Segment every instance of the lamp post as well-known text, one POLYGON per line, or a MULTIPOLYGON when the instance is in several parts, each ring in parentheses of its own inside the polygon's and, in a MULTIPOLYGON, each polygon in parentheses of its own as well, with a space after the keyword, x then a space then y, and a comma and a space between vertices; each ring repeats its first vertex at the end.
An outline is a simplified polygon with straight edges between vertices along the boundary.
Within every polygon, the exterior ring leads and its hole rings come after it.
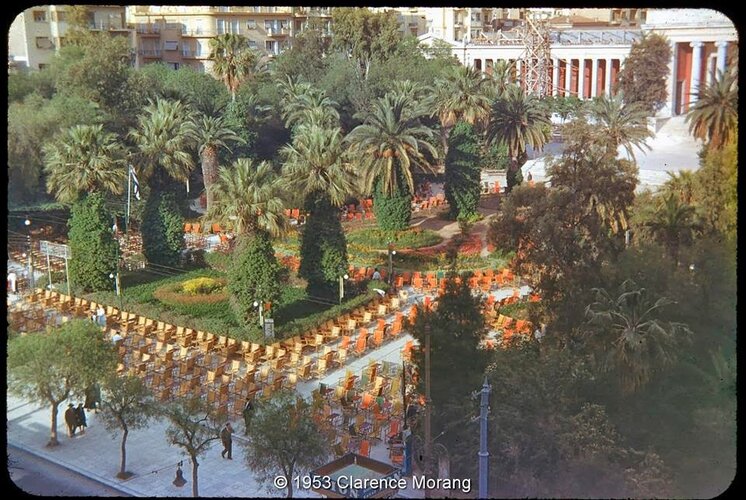
POLYGON ((393 274, 393 256, 396 255, 396 250, 394 250, 393 243, 389 242, 388 245, 389 268, 389 286, 393 286, 394 281, 393 274))
POLYGON ((31 220, 27 218, 24 222, 25 225, 28 229, 27 237, 28 253, 29 284, 31 289, 35 288, 35 283, 32 258, 33 248, 31 236, 31 229, 30 231, 31 220))
POLYGON ((254 307, 258 307, 259 309, 259 322, 260 328, 263 328, 264 324, 263 311, 263 302, 261 299, 257 301, 255 300, 253 303, 254 307))
POLYGON ((348 279, 350 277, 346 274, 345 274, 339 277, 339 302, 341 305, 344 295, 344 281, 348 279))

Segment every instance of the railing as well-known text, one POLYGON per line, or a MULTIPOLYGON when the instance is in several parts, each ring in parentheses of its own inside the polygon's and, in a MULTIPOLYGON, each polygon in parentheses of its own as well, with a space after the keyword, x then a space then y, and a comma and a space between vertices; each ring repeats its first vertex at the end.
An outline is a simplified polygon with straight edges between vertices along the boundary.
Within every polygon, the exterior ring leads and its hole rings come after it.
POLYGON ((145 57, 160 57, 161 55, 161 50, 159 49, 140 49, 139 54, 145 57))
POLYGON ((137 33, 144 34, 160 34, 161 29, 160 24, 140 25, 139 23, 136 27, 137 33))
POLYGON ((94 30, 124 30, 129 29, 120 23, 113 23, 99 22, 97 23, 93 22, 88 25, 89 29, 94 30))

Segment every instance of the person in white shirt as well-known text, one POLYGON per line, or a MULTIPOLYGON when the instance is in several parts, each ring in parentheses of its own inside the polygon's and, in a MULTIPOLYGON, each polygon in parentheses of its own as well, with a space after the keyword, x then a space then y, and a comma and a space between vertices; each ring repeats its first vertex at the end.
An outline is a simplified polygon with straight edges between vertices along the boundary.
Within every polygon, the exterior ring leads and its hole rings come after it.
POLYGON ((380 273, 376 267, 372 276, 372 280, 381 280, 382 278, 380 273))
POLYGON ((16 293, 17 291, 17 274, 13 271, 12 271, 8 274, 7 278, 9 289, 11 292, 16 293))
POLYGON ((103 306, 99 305, 96 311, 96 315, 98 324, 103 327, 107 326, 106 325, 106 314, 105 310, 103 306))

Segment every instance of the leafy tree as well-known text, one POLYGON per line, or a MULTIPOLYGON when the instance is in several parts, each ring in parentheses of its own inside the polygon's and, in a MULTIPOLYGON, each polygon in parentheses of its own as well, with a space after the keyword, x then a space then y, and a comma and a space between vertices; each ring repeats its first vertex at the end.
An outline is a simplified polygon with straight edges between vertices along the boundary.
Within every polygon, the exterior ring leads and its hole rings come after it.
POLYGON ((47 332, 42 332, 16 337, 8 343, 8 390, 32 402, 51 405, 51 420, 50 439, 46 446, 52 447, 60 444, 57 438, 57 415, 59 405, 71 396, 81 396, 86 388, 102 380, 107 374, 112 373, 116 364, 116 355, 111 343, 106 340, 98 327, 89 321, 81 320, 73 320, 47 332))
POLYGON ((184 229, 184 222, 173 193, 154 191, 147 199, 145 206, 141 228, 143 243, 143 253, 149 262, 167 266, 175 266, 179 265, 181 253, 184 247, 183 233, 184 229))
POLYGON ((226 126, 234 131, 242 141, 233 146, 232 153, 223 163, 229 163, 240 158, 256 157, 258 147, 267 144, 273 152, 279 149, 279 145, 287 142, 285 135, 280 133, 268 134, 262 134, 262 127, 270 121, 272 107, 261 101, 258 96, 245 86, 239 90, 235 101, 231 101, 226 107, 223 117, 226 126), (270 147, 272 142, 276 142, 278 146, 274 148, 270 147), (269 141, 269 136, 275 141, 269 141))
POLYGON ((638 41, 633 42, 628 58, 619 74, 617 90, 623 92, 628 103, 639 103, 651 115, 660 110, 666 101, 667 95, 666 81, 669 72, 668 67, 671 57, 671 48, 667 39, 663 36, 656 33, 646 34, 638 41))
POLYGON ((241 138, 237 136, 235 132, 226 126, 223 119, 206 116, 202 116, 196 123, 195 130, 196 139, 198 146, 198 151, 202 165, 202 169, 203 179, 207 196, 207 210, 209 211, 214 202, 214 185, 217 180, 218 174, 218 152, 220 148, 230 149, 228 145, 229 141, 241 142, 241 138))
MULTIPOLYGON (((393 193, 386 193, 383 185, 383 181, 379 180, 373 191, 373 209, 378 227, 383 231, 395 232, 404 230, 408 228, 411 217, 411 211, 412 197, 409 190, 405 187, 398 187, 393 193)), ((400 174, 400 186, 405 185, 400 174)))
POLYGON ((66 134, 60 141, 48 144, 44 147, 45 157, 45 167, 47 174, 47 189, 61 202, 76 202, 83 193, 107 191, 116 194, 121 194, 127 182, 127 175, 123 160, 124 152, 122 146, 118 143, 114 134, 104 132, 101 125, 78 125, 68 130, 66 134))
POLYGON ((603 370, 617 372, 623 392, 634 392, 650 380, 651 373, 671 364, 678 353, 678 344, 685 341, 687 336, 692 333, 686 325, 675 322, 668 322, 660 318, 660 310, 672 302, 663 296, 653 302, 644 288, 638 288, 633 281, 627 280, 621 285, 618 296, 612 296, 603 289, 595 289, 596 299, 586 308, 589 330, 589 341, 595 348, 594 356, 597 364, 603 370))
MULTIPOLYGON (((359 160, 362 171, 362 191, 369 193, 374 191, 374 187, 378 184, 378 192, 385 197, 410 196, 415 190, 413 173, 416 167, 426 171, 432 169, 431 164, 437 153, 428 140, 432 138, 432 130, 420 123, 421 112, 407 96, 390 94, 374 103, 373 111, 366 115, 365 122, 351 131, 345 139, 350 146, 351 154, 359 160)), ((405 217, 389 220, 391 227, 400 230, 408 226, 411 213, 408 209, 405 217)))
POLYGON ((293 479, 324 463, 329 453, 329 446, 313 417, 311 404, 289 391, 283 391, 273 395, 272 399, 257 404, 252 421, 252 430, 245 446, 247 466, 257 475, 260 481, 266 483, 281 475, 287 479, 288 498, 293 497, 293 479))
POLYGON ((732 141, 719 150, 706 151, 701 161, 701 167, 695 174, 695 198, 698 209, 706 226, 731 239, 736 240, 737 230, 738 198, 737 188, 738 184, 738 151, 736 141, 732 141))
POLYGON ((608 154, 615 157, 619 146, 623 146, 630 158, 635 159, 633 146, 643 151, 643 147, 651 148, 645 141, 653 135, 646 125, 647 116, 645 108, 637 102, 625 103, 623 93, 619 92, 615 96, 609 97, 604 95, 596 99, 591 106, 591 116, 596 122, 596 133, 599 140, 606 144, 608 154))
POLYGON ((198 458, 209 450, 213 441, 219 439, 219 434, 224 416, 210 408, 205 401, 197 397, 176 399, 162 409, 162 414, 171 422, 166 432, 166 438, 170 444, 182 448, 182 453, 190 457, 192 465, 192 496, 199 497, 198 480, 198 469, 199 465, 198 458))
POLYGON ((686 170, 681 170, 677 172, 667 172, 668 179, 661 188, 661 193, 671 194, 675 194, 681 202, 688 204, 692 204, 694 200, 694 195, 696 188, 697 178, 694 171, 686 170))
POLYGON ((377 59, 383 60, 390 56, 394 51, 400 38, 398 23, 395 14, 391 11, 375 13, 366 8, 358 8, 340 7, 332 10, 332 23, 334 27, 334 35, 332 39, 332 46, 357 62, 358 70, 365 80, 367 79, 372 60, 377 59))
POLYGON ((104 385, 104 395, 101 405, 101 411, 100 416, 105 427, 113 436, 122 431, 121 450, 121 459, 120 470, 116 477, 123 479, 129 478, 132 474, 126 471, 126 443, 129 431, 146 427, 153 415, 154 409, 154 402, 151 394, 141 379, 133 376, 121 376, 111 375, 104 385))
POLYGON ((712 149, 720 149, 730 141, 737 136, 738 110, 738 85, 737 74, 728 72, 719 74, 718 78, 709 85, 698 89, 699 94, 697 102, 690 108, 685 120, 690 123, 690 132, 694 137, 702 140, 712 149))
POLYGON ((103 196, 97 193, 92 193, 73 205, 69 225, 69 244, 72 257, 69 263, 70 278, 75 289, 82 290, 87 292, 108 290, 112 289, 112 282, 109 277, 109 273, 116 273, 117 265, 117 247, 118 243, 114 238, 111 230, 113 219, 105 206, 103 196))
POLYGON ((283 282, 287 278, 285 270, 277 261, 274 254, 274 249, 267 233, 257 229, 250 239, 243 237, 234 254, 229 274, 228 289, 231 295, 230 302, 236 316, 247 326, 255 323, 258 312, 253 301, 261 301, 265 304, 276 304, 280 297, 284 286, 283 282))
POLYGON ((233 224, 236 233, 250 235, 262 230, 273 236, 281 235, 287 228, 287 221, 283 213, 284 209, 282 186, 282 178, 278 177, 269 162, 261 162, 257 166, 249 159, 240 159, 235 162, 231 168, 221 168, 219 177, 215 187, 216 200, 208 214, 208 218, 233 224))
POLYGON ((293 37, 292 46, 276 57, 273 66, 274 73, 281 79, 292 76, 308 82, 316 83, 323 77, 326 71, 326 63, 325 59, 330 49, 331 39, 323 34, 323 25, 320 19, 313 17, 308 17, 308 27, 293 37))
POLYGON ((479 162, 479 147, 478 140, 471 125, 464 122, 459 122, 452 131, 449 140, 449 148, 445 163, 445 175, 446 179, 445 194, 450 206, 450 217, 455 218, 469 218, 476 215, 481 191, 481 174, 479 162))
POLYGON ((487 144, 483 142, 481 146, 484 152, 480 157, 480 168, 483 170, 507 170, 510 162, 510 158, 507 147, 503 143, 487 144))
POLYGON ((213 71, 225 84, 231 93, 231 97, 235 102, 236 92, 243 81, 250 77, 259 58, 257 53, 249 48, 247 38, 239 34, 226 33, 210 39, 211 58, 214 62, 213 71))
MULTIPOLYGON (((430 338, 430 355, 432 418, 432 429, 449 451, 452 458, 451 463, 457 475, 469 470, 463 462, 473 451, 469 444, 474 445, 473 430, 464 425, 477 408, 471 397, 471 392, 481 387, 485 370, 489 361, 487 351, 480 349, 479 345, 487 330, 481 310, 483 298, 473 296, 467 279, 463 278, 457 283, 455 274, 450 274, 447 280, 444 293, 439 297, 437 308, 428 311, 419 306, 418 314, 411 329, 420 346, 425 346, 428 327, 430 338)), ((419 393, 424 394, 425 355, 423 347, 414 353, 414 360, 419 372, 419 393)))
MULTIPOLYGON (((196 111, 204 115, 214 117, 219 116, 221 112, 231 101, 225 88, 209 74, 202 73, 189 66, 182 66, 177 71, 167 67, 163 82, 165 97, 174 100, 179 100, 188 104, 196 111)), ((143 69, 149 68, 154 65, 148 64, 143 69)))
POLYGON ((549 141, 549 117, 539 104, 538 99, 531 95, 526 95, 520 87, 512 85, 500 99, 496 100, 493 106, 486 132, 487 137, 490 142, 501 142, 507 145, 511 160, 511 165, 508 170, 506 191, 510 192, 515 184, 515 173, 520 169, 519 158, 525 154, 527 144, 538 150, 549 141))

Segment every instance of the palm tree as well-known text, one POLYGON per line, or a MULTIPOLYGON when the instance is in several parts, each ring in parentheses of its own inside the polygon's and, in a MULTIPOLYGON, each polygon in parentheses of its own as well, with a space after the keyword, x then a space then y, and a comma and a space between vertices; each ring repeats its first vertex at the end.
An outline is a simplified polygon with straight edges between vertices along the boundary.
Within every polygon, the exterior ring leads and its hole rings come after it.
POLYGON ((373 191, 376 183, 380 181, 383 194, 391 195, 406 188, 410 194, 415 192, 413 172, 416 167, 429 172, 432 168, 432 160, 437 157, 436 149, 427 141, 432 139, 433 131, 420 123, 421 115, 408 97, 388 94, 375 102, 371 111, 366 117, 364 123, 358 126, 349 133, 345 140, 349 143, 355 157, 359 159, 362 170, 364 190, 369 193, 373 191), (401 178, 406 185, 401 186, 401 178))
POLYGON ((116 194, 121 194, 127 181, 127 171, 124 160, 124 151, 114 135, 103 131, 102 125, 77 125, 67 130, 61 140, 50 143, 43 148, 48 192, 53 193, 58 201, 71 203, 77 201, 83 193, 101 191, 106 191, 116 194))
POLYGON ((690 123, 690 133, 695 137, 707 142, 712 149, 719 149, 736 136, 738 117, 738 88, 737 73, 729 72, 724 73, 720 72, 717 79, 708 86, 700 88, 698 99, 687 115, 686 121, 690 123))
POLYGON ((682 170, 676 173, 672 172, 667 172, 669 178, 662 187, 662 191, 665 193, 675 193, 679 198, 682 203, 691 204, 693 200, 696 182, 694 171, 682 170))
POLYGON ((230 92, 234 102, 237 90, 244 80, 253 74, 256 69, 258 58, 257 53, 248 47, 248 39, 242 35, 227 33, 211 38, 209 42, 211 51, 210 57, 214 62, 213 69, 216 75, 223 81, 230 92))
POLYGON ((613 297, 603 289, 594 289, 596 296, 595 301, 586 308, 589 329, 588 336, 591 345, 595 347, 594 358, 604 370, 617 372, 622 388, 626 392, 632 392, 643 386, 650 378, 652 372, 658 368, 671 364, 675 359, 678 346, 691 332, 685 324, 664 321, 659 318, 662 308, 674 302, 662 296, 653 302, 646 289, 640 288, 630 279, 621 284, 619 296, 613 297))
POLYGON ((596 99, 591 106, 591 115, 596 121, 598 135, 607 145, 607 152, 615 157, 619 146, 623 146, 631 159, 635 160, 633 147, 636 147, 642 151, 644 147, 651 149, 645 141, 653 135, 647 127, 647 112, 643 106, 638 103, 625 103, 621 91, 616 95, 611 97, 604 95, 596 99))
POLYGON ((138 118, 138 128, 130 131, 129 136, 136 146, 135 159, 137 172, 141 181, 149 181, 151 187, 162 189, 168 184, 169 178, 179 181, 186 181, 194 165, 191 151, 195 135, 195 126, 188 108, 179 101, 164 100, 159 98, 144 108, 145 113, 138 118))
POLYGON ((504 60, 497 60, 493 65, 491 74, 488 76, 486 88, 488 93, 488 97, 492 99, 500 98, 509 87, 510 86, 511 76, 515 65, 504 60))
POLYGON ((249 235, 261 230, 273 236, 280 236, 287 228, 287 221, 283 214, 284 206, 282 195, 282 180, 276 173, 269 162, 264 161, 256 165, 249 159, 242 158, 234 162, 231 168, 221 167, 217 181, 213 186, 215 200, 208 210, 207 218, 225 223, 233 223, 237 235, 249 235))
POLYGON ((388 92, 394 95, 406 97, 418 106, 415 113, 423 116, 429 114, 429 96, 432 91, 432 88, 410 80, 398 80, 393 82, 392 89, 388 92))
POLYGON ((663 200, 654 214, 652 220, 646 221, 645 226, 654 238, 667 248, 672 258, 678 263, 678 252, 681 245, 691 243, 695 232, 700 227, 694 219, 695 215, 694 207, 680 201, 679 197, 673 193, 669 193, 663 200))
POLYGON ((333 206, 341 206, 348 195, 354 192, 351 167, 344 159, 343 140, 341 128, 325 128, 315 124, 300 124, 297 128, 292 143, 282 148, 281 153, 285 158, 283 173, 290 191, 305 197, 327 197, 333 206))
POLYGON ((218 173, 218 152, 219 148, 230 149, 227 144, 228 140, 241 143, 244 142, 233 130, 225 126, 222 118, 218 118, 202 115, 196 124, 196 138, 198 146, 198 153, 200 157, 204 184, 207 195, 207 210, 209 211, 214 199, 212 188, 217 179, 218 173))
POLYGON ((321 127, 328 127, 333 128, 339 124, 339 114, 336 109, 337 103, 331 99, 325 96, 323 92, 317 91, 312 88, 309 92, 299 95, 295 100, 287 102, 282 114, 287 128, 292 129, 301 123, 314 123, 321 127))
POLYGON ((545 108, 540 104, 538 99, 532 95, 526 95, 522 89, 515 85, 511 85, 501 98, 497 99, 493 105, 486 131, 487 140, 493 143, 503 142, 507 146, 511 161, 507 174, 507 190, 510 191, 515 183, 515 175, 519 168, 518 159, 525 154, 527 144, 536 149, 540 149, 549 141, 551 128, 550 121, 545 108))

